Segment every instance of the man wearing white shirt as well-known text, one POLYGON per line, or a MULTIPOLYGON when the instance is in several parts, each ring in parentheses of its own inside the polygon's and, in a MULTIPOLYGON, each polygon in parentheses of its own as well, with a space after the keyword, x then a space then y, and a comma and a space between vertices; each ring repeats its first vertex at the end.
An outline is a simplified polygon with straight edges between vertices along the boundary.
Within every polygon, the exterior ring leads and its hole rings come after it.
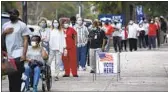
POLYGON ((131 19, 129 23, 129 24, 127 28, 128 28, 128 32, 129 46, 131 53, 134 48, 135 52, 137 49, 137 36, 138 30, 137 32, 138 27, 137 24, 135 24, 131 19))
POLYGON ((119 52, 117 51, 121 52, 121 40, 120 36, 121 32, 121 28, 122 24, 120 23, 118 23, 120 22, 116 20, 114 23, 115 24, 114 27, 114 31, 112 35, 113 37, 113 43, 115 51, 115 52, 119 52), (118 50, 117 48, 118 46, 118 50))
POLYGON ((9 91, 12 92, 20 92, 21 86, 21 78, 22 74, 24 71, 24 62, 22 62, 26 60, 26 56, 28 45, 28 36, 30 33, 30 31, 26 25, 26 24, 19 20, 19 11, 15 9, 13 9, 9 11, 10 17, 10 21, 6 23, 2 26, 2 34, 5 34, 6 36, 6 41, 5 39, 7 51, 9 59, 10 58, 14 58, 15 60, 15 61, 17 68, 18 71, 8 76, 9 80, 9 91))

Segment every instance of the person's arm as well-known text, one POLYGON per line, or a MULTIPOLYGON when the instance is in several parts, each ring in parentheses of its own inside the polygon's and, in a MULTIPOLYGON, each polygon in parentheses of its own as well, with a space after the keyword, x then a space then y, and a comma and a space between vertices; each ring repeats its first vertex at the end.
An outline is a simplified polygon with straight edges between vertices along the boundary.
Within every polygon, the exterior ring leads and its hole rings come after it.
POLYGON ((73 34, 73 38, 75 41, 75 45, 77 45, 77 33, 73 28, 71 29, 73 34))
POLYGON ((105 34, 105 32, 102 32, 103 39, 102 50, 103 52, 105 50, 105 46, 107 38, 105 34))
POLYGON ((89 33, 87 28, 85 26, 85 31, 86 37, 85 44, 89 43, 88 42, 88 37, 89 33))
POLYGON ((27 26, 25 25, 23 25, 21 26, 25 26, 23 30, 22 29, 23 42, 23 52, 21 58, 22 61, 25 61, 26 59, 26 55, 28 47, 28 36, 31 32, 27 26))
POLYGON ((48 59, 48 55, 46 50, 42 47, 42 57, 45 61, 46 60, 48 59))
POLYGON ((24 43, 23 44, 23 49, 22 60, 26 60, 26 55, 28 47, 28 36, 27 35, 23 37, 24 42, 23 40, 24 43))
POLYGON ((8 28, 4 30, 2 34, 5 35, 9 34, 13 32, 13 28, 8 28))

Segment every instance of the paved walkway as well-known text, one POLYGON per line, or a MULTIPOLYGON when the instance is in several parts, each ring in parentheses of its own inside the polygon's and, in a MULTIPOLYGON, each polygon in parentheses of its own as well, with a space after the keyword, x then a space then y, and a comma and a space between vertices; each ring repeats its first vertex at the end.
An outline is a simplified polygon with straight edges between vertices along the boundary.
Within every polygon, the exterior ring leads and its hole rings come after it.
MULTIPOLYGON (((145 49, 140 50, 135 52, 122 52, 121 55, 121 80, 117 81, 116 75, 109 76, 103 75, 97 75, 97 80, 93 82, 93 76, 89 72, 89 68, 85 71, 80 71, 78 72, 80 77, 76 78, 71 77, 67 78, 65 78, 61 77, 63 74, 63 72, 61 72, 60 76, 60 81, 53 81, 53 85, 51 90, 52 92, 59 91, 168 91, 168 43, 160 48, 155 50, 156 51, 148 51, 145 49)), ((8 91, 8 80, 6 79, 7 80, 2 80, 2 92, 7 91, 8 91)), ((41 91, 41 83, 39 83, 39 91, 41 91)))

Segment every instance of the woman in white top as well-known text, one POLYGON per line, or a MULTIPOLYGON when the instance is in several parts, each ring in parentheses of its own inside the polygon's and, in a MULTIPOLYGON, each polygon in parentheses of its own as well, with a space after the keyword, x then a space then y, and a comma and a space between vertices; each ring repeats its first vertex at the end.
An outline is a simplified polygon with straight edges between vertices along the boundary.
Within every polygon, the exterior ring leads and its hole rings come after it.
POLYGON ((139 47, 140 49, 143 45, 143 48, 146 48, 145 39, 145 29, 143 25, 144 24, 139 24, 138 31, 138 39, 139 47))
POLYGON ((65 37, 64 33, 60 26, 60 25, 57 20, 53 20, 52 25, 52 29, 50 30, 49 47, 50 51, 49 55, 49 59, 48 63, 50 66, 55 56, 54 65, 55 63, 55 71, 52 75, 56 76, 55 77, 56 82, 58 79, 59 70, 59 66, 62 61, 61 56, 62 58, 62 52, 63 54, 65 47, 66 49, 66 44, 65 37))
POLYGON ((49 39, 49 35, 50 31, 49 33, 49 28, 47 28, 47 20, 45 19, 41 19, 38 24, 40 27, 39 34, 41 38, 42 44, 41 43, 42 47, 45 47, 46 48, 48 53, 49 53, 49 41, 48 43, 49 39))

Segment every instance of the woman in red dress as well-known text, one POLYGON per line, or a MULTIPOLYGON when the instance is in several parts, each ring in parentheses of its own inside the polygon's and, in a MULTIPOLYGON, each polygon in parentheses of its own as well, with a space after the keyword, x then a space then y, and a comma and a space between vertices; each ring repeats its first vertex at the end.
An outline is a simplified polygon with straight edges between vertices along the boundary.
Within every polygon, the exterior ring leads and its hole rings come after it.
POLYGON ((63 27, 65 34, 66 38, 66 42, 67 46, 65 51, 64 49, 63 60, 63 62, 65 70, 65 75, 64 73, 63 77, 68 77, 70 76, 70 72, 72 72, 73 77, 78 77, 77 72, 77 59, 76 48, 77 50, 76 45, 76 36, 77 34, 75 30, 71 27, 69 27, 69 25, 68 21, 64 21, 63 23, 63 27))

